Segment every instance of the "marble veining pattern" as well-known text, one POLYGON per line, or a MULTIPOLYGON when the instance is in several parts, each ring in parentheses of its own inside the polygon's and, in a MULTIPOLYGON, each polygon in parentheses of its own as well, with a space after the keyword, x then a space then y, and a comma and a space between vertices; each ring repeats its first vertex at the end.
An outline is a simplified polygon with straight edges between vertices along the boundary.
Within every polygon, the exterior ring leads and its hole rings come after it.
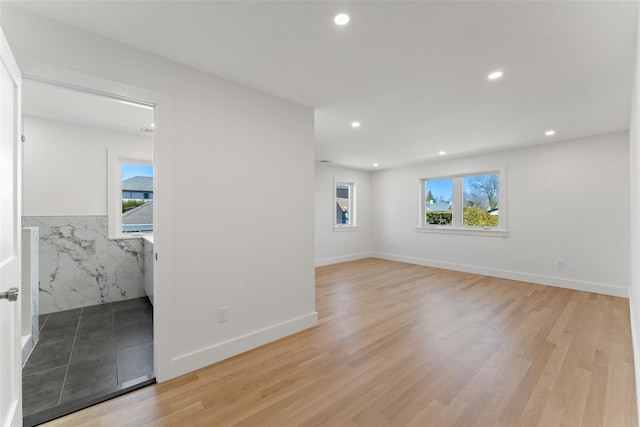
POLYGON ((108 240, 108 218, 104 216, 80 216, 48 217, 23 217, 23 227, 39 227, 40 239, 40 313, 43 314, 98 304, 140 297, 144 295, 144 255, 142 239, 108 240))

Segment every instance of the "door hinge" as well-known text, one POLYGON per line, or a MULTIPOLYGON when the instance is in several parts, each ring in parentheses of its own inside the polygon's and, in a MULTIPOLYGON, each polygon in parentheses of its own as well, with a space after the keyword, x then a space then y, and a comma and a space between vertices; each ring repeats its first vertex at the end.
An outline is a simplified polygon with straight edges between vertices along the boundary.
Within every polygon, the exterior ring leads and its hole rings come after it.
POLYGON ((21 142, 23 142, 23 144, 26 140, 25 135, 21 135, 21 142))

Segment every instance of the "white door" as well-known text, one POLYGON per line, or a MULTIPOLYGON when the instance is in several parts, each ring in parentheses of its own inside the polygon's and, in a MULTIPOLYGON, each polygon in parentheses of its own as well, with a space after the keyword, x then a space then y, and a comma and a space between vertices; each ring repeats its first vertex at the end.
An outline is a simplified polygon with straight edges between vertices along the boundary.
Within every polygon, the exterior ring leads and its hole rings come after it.
POLYGON ((3 33, 0 28, 0 212, 0 299, 0 354, 0 426, 5 427, 22 426, 21 373, 21 338, 20 334, 21 304, 12 300, 15 295, 8 291, 12 288, 20 288, 21 270, 20 225, 21 221, 20 188, 21 155, 18 142, 21 137, 20 73, 3 33))

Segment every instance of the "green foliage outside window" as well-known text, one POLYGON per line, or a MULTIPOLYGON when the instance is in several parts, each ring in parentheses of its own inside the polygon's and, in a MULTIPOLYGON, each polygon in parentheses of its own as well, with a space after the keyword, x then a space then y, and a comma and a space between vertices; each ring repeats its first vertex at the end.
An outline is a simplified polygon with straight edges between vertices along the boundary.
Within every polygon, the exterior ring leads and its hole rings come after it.
POLYGON ((122 213, 126 212, 144 204, 150 201, 148 200, 123 200, 122 203, 122 213))
POLYGON ((499 215, 491 215, 490 213, 474 207, 464 207, 464 219, 463 224, 466 226, 493 227, 497 227, 499 223, 499 215))
POLYGON ((426 224, 435 225, 450 225, 452 222, 452 211, 426 211, 426 224))
MULTIPOLYGON (((497 227, 499 224, 499 215, 491 215, 490 213, 474 207, 464 207, 464 219, 463 223, 465 226, 488 227, 497 227)), ((440 211, 426 211, 426 224, 433 225, 448 225, 452 224, 452 211, 438 212, 440 211)))

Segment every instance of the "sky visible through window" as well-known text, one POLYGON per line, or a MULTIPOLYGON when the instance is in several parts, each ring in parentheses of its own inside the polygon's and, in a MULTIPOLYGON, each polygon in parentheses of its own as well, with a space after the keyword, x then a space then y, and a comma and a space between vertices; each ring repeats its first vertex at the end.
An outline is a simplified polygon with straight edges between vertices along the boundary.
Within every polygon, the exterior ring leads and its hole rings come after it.
POLYGON ((426 192, 431 191, 435 201, 443 201, 450 202, 452 197, 453 189, 453 179, 443 179, 441 180, 432 180, 426 181, 426 192))
POLYGON ((153 166, 149 165, 134 164, 128 163, 122 163, 122 181, 136 176, 153 177, 153 166))
MULTIPOLYGON (((453 192, 453 179, 443 179, 441 180, 430 180, 426 181, 426 194, 430 190, 436 201, 443 201, 450 202, 453 192)), ((463 193, 472 193, 471 182, 470 180, 463 180, 464 184, 463 193)))

